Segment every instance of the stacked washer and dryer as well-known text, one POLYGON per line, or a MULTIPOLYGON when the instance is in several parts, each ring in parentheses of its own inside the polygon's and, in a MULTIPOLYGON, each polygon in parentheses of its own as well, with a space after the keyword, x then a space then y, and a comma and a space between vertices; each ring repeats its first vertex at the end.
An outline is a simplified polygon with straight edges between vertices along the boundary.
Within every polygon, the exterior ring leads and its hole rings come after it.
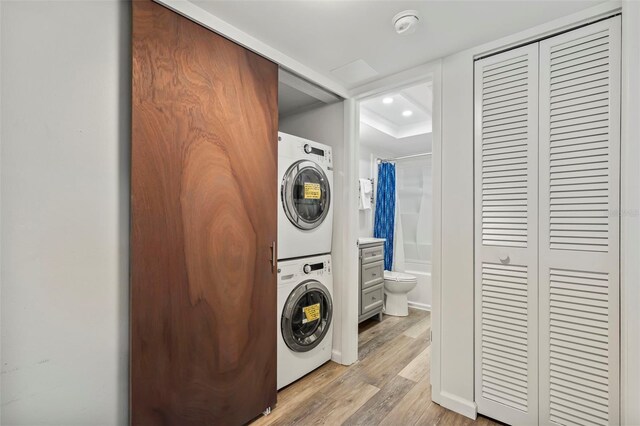
POLYGON ((331 257, 333 214, 332 198, 333 172, 331 147, 284 133, 279 133, 278 181, 280 192, 278 218, 278 351, 277 387, 280 389, 319 367, 331 359, 332 345, 333 287, 331 257))

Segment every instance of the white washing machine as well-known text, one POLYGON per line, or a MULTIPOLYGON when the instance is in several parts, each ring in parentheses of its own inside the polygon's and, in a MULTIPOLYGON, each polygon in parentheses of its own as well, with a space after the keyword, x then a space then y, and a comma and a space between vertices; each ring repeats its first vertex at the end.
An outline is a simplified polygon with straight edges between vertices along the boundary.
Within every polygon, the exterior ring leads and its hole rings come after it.
POLYGON ((330 254, 305 258, 278 262, 278 333, 277 388, 280 389, 309 373, 331 359, 332 346, 333 286, 330 254))
POLYGON ((280 195, 278 203, 278 259, 286 259, 323 254, 331 252, 333 213, 332 197, 333 183, 332 147, 284 133, 279 133, 278 181, 280 186, 280 195))

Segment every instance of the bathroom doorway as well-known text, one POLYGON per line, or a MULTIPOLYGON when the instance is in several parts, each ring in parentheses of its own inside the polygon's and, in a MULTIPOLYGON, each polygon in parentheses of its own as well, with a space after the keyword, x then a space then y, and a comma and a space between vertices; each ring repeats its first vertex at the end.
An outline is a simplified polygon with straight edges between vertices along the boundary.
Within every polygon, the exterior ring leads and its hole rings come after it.
POLYGON ((433 187, 433 80, 429 79, 401 87, 378 92, 359 101, 359 177, 358 214, 360 289, 358 339, 358 360, 366 363, 369 357, 379 358, 392 353, 398 365, 398 374, 410 380, 430 380, 429 372, 432 290, 432 261, 434 196, 433 187), (377 268, 366 254, 377 253, 376 247, 382 248, 382 256, 377 268), (381 296, 380 303, 376 306, 376 296, 381 296))

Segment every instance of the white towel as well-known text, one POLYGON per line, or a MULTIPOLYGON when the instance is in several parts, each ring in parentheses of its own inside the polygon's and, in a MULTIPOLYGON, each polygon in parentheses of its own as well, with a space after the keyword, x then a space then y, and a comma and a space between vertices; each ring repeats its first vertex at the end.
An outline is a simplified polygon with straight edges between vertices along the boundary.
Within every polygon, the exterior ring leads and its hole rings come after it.
POLYGON ((362 210, 371 209, 371 196, 373 189, 372 182, 370 179, 362 178, 359 181, 360 193, 360 197, 359 209, 362 210))

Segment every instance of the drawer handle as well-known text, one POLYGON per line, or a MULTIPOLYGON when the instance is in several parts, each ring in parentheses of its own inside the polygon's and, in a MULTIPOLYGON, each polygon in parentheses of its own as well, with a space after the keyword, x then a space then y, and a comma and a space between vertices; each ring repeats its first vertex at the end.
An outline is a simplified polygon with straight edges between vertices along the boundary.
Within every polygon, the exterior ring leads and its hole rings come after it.
POLYGON ((374 276, 378 275, 376 273, 372 273, 372 276, 376 277, 374 276))

